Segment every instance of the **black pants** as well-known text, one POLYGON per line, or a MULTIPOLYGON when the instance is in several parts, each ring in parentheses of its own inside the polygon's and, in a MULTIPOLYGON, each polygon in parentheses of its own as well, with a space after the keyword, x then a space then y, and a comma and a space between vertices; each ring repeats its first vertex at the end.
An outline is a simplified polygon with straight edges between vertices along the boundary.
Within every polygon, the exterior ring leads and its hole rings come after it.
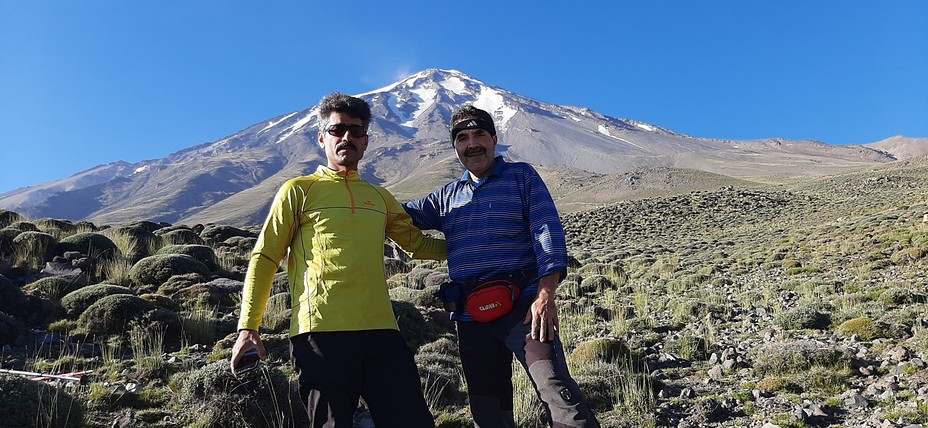
POLYGON ((587 404, 586 399, 569 373, 563 348, 558 338, 549 342, 541 342, 530 338, 530 325, 522 324, 533 299, 521 299, 511 313, 496 321, 487 323, 473 322, 457 322, 459 348, 472 414, 477 428, 514 428, 512 370, 512 357, 516 357, 525 369, 545 407, 549 422, 554 428, 571 427, 599 427, 598 422, 587 404))
POLYGON ((291 355, 293 366, 299 377, 300 393, 308 413, 311 426, 315 428, 351 428, 360 397, 365 398, 376 428, 434 428, 434 420, 424 400, 418 373, 412 353, 397 330, 369 330, 365 331, 307 333, 291 337, 291 355))

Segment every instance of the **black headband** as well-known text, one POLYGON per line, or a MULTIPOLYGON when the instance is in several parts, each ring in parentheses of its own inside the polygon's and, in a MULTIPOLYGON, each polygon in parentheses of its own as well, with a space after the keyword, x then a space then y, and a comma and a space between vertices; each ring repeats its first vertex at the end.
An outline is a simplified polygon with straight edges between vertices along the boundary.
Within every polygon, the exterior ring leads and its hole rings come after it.
POLYGON ((451 141, 453 145, 454 143, 456 135, 461 131, 471 129, 482 129, 486 131, 491 135, 496 136, 496 130, 494 124, 491 122, 476 118, 468 118, 460 121, 451 128, 451 141))

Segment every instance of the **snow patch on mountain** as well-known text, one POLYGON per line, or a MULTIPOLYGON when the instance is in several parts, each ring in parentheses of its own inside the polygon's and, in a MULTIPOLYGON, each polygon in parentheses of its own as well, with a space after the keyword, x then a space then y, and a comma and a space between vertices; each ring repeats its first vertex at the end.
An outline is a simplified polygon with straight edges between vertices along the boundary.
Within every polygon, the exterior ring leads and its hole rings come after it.
POLYGON ((296 131, 302 128, 312 120, 315 116, 316 108, 313 108, 308 114, 300 119, 280 134, 278 136, 276 143, 279 143, 293 135, 296 131))
POLYGON ((264 128, 257 132, 257 136, 283 122, 293 116, 297 114, 299 112, 294 112, 285 116, 279 120, 277 121, 269 121, 267 126, 264 127, 264 128))
POLYGON ((452 75, 446 79, 441 82, 441 86, 446 89, 458 95, 464 95, 469 94, 466 90, 467 88, 466 83, 458 76, 452 75))
POLYGON ((620 137, 611 134, 610 130, 604 125, 600 124, 598 127, 598 132, 609 137, 623 142, 643 150, 645 150, 645 148, 630 141, 620 137))
POLYGON ((434 104, 436 98, 437 92, 434 88, 415 88, 410 91, 417 97, 417 108, 406 120, 402 125, 405 126, 412 126, 414 121, 426 110, 434 104))
POLYGON ((478 97, 473 103, 474 106, 489 112, 498 113, 502 116, 501 120, 497 121, 497 127, 502 127, 516 114, 517 110, 507 106, 503 95, 498 91, 487 87, 483 87, 478 97))

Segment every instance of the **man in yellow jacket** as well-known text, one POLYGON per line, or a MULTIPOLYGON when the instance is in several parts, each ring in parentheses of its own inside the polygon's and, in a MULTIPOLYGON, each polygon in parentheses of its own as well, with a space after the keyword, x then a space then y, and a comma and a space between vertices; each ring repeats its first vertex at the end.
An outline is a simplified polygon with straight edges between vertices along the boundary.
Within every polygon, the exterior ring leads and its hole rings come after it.
POLYGON ((255 348, 262 359, 267 355, 258 332, 278 265, 289 250, 287 269, 291 290, 293 313, 290 325, 291 359, 299 378, 300 392, 313 427, 350 427, 360 396, 365 399, 377 427, 434 427, 433 418, 424 400, 412 352, 400 335, 387 289, 383 253, 384 238, 388 236, 416 258, 445 259, 445 241, 428 237, 415 227, 403 208, 389 192, 360 179, 357 167, 368 145, 368 129, 371 119, 370 107, 365 100, 334 92, 320 101, 318 142, 325 152, 328 164, 310 175, 289 180, 278 191, 252 254, 243 291, 238 338, 233 348, 231 360, 233 371, 245 352, 255 348))

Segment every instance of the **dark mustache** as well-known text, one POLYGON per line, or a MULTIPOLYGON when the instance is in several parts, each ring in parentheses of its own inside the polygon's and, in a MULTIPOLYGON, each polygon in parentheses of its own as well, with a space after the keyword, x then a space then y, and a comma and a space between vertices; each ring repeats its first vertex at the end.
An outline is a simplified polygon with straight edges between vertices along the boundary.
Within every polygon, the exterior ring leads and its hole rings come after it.
POLYGON ((352 143, 350 142, 347 142, 336 145, 335 149, 336 151, 340 150, 344 148, 349 148, 353 150, 357 151, 357 147, 352 143))
POLYGON ((468 156, 474 154, 484 153, 485 149, 478 147, 474 147, 476 148, 467 149, 465 152, 465 156, 468 156))

